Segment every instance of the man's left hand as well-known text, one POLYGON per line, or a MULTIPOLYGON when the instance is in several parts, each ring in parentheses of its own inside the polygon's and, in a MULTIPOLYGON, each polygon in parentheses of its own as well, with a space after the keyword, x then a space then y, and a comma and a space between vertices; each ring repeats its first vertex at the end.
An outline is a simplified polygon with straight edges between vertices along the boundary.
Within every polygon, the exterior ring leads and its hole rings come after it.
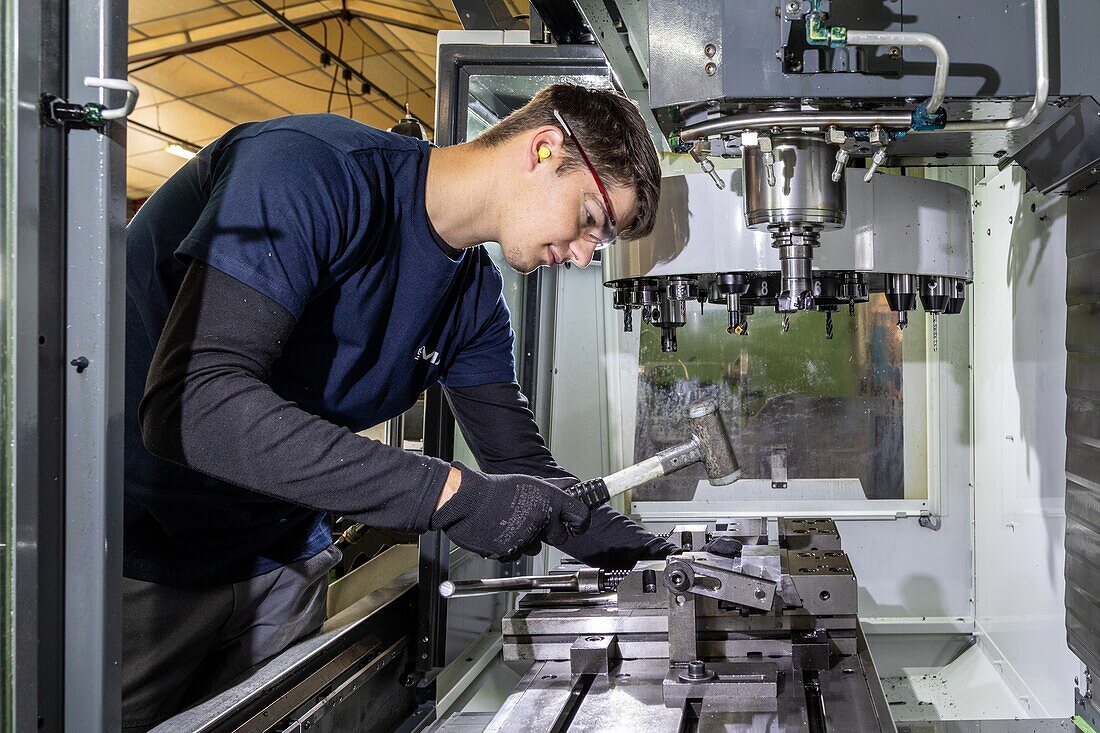
MULTIPOLYGON (((592 511, 590 526, 584 533, 568 538, 556 547, 572 557, 591 566, 609 570, 630 569, 639 561, 663 559, 677 550, 676 546, 650 532, 637 523, 606 505, 592 511)), ((563 490, 578 482, 574 479, 545 479, 563 490)))

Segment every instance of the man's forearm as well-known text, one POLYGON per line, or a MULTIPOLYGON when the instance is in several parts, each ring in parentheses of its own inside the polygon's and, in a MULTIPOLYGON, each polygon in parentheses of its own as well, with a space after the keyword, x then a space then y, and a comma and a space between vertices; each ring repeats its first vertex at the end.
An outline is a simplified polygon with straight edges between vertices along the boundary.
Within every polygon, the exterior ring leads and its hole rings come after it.
POLYGON ((347 516, 377 526, 416 532, 425 530, 452 469, 447 462, 418 455, 368 439, 307 412, 276 394, 265 380, 295 324, 293 318, 275 302, 217 270, 193 262, 175 302, 151 366, 141 410, 143 438, 152 453, 232 484, 295 503, 347 516))
POLYGON ((475 458, 483 471, 497 474, 512 473, 530 475, 545 478, 563 478, 577 480, 575 476, 557 463, 541 435, 525 397, 516 383, 495 383, 463 388, 446 388, 445 394, 475 458))

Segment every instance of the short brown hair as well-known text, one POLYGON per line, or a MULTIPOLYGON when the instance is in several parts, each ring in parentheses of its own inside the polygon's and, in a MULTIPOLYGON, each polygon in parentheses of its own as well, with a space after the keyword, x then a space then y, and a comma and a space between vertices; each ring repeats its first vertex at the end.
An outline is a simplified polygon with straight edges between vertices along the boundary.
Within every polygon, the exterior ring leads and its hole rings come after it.
MULTIPOLYGON (((599 176, 607 185, 633 188, 637 200, 635 217, 630 227, 620 232, 621 237, 628 240, 645 236, 653 230, 659 196, 661 173, 657 152, 636 103, 619 93, 603 89, 592 89, 572 84, 554 84, 538 92, 532 100, 480 135, 474 142, 479 145, 496 146, 526 131, 545 126, 560 126, 553 114, 557 109, 579 140, 599 176)), ((581 168, 585 165, 568 141, 563 148, 564 155, 558 170, 559 175, 581 168)))

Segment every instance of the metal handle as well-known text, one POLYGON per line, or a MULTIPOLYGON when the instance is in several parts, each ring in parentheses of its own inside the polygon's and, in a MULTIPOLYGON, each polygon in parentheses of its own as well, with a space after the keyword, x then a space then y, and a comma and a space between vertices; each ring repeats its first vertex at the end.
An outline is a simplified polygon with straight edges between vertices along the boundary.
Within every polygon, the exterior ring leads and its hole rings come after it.
POLYGON ((125 104, 118 108, 107 108, 100 111, 99 116, 106 120, 126 118, 134 111, 139 95, 139 90, 134 84, 122 79, 85 76, 83 82, 86 87, 125 91, 127 95, 125 104))
POLYGON ((587 593, 602 592, 601 580, 602 570, 587 569, 572 573, 565 573, 543 576, 529 576, 452 581, 448 580, 440 584, 439 593, 445 598, 477 596, 497 593, 542 590, 587 593))

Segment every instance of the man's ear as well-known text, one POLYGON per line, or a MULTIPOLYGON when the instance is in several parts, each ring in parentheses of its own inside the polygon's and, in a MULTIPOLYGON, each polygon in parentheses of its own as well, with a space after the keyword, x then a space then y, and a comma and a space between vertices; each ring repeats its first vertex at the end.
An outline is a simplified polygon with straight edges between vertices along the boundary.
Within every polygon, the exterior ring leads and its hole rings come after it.
POLYGON ((523 152, 525 169, 533 173, 540 165, 549 166, 553 169, 557 168, 556 161, 560 160, 559 154, 564 143, 564 137, 561 130, 554 126, 543 126, 528 134, 523 152))

